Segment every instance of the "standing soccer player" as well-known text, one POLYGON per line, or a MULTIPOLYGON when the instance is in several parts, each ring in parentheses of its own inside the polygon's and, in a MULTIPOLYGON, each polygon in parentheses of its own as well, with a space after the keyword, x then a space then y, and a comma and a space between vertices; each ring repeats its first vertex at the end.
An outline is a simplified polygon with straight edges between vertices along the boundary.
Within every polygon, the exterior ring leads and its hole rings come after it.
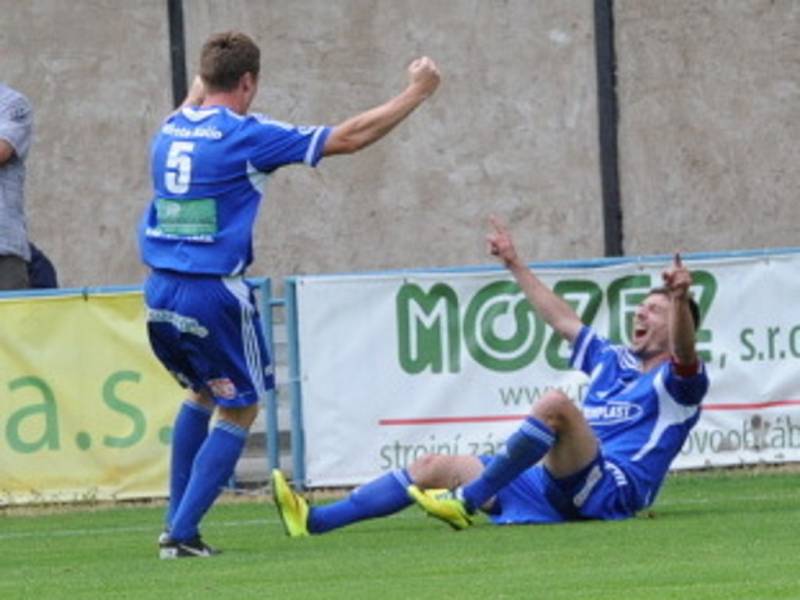
POLYGON ((152 269, 145 285, 149 339, 155 355, 189 392, 174 424, 171 455, 170 498, 165 530, 159 539, 160 558, 205 557, 218 553, 201 539, 198 525, 234 471, 260 402, 274 385, 272 365, 262 335, 253 294, 243 276, 252 259, 252 231, 267 176, 283 165, 302 163, 315 167, 324 155, 355 153, 384 136, 436 90, 439 80, 438 68, 427 56, 416 60, 408 67, 409 83, 404 91, 387 102, 334 126, 298 127, 247 112, 259 88, 260 49, 248 36, 234 31, 212 35, 202 48, 200 73, 181 108, 166 119, 153 141, 151 152, 152 200, 139 226, 140 257, 152 269), (216 409, 219 418, 209 433, 209 420, 216 409))
POLYGON ((427 455, 406 469, 390 472, 354 491, 349 497, 331 505, 312 507, 290 489, 279 471, 273 471, 273 491, 286 531, 292 537, 325 532, 360 520, 392 514, 416 501, 425 512, 460 530, 472 525, 472 514, 483 509, 496 524, 550 523, 584 519, 625 519, 653 503, 672 462, 700 415, 700 404, 708 388, 708 377, 695 349, 695 331, 699 323, 699 311, 689 293, 692 277, 677 254, 672 266, 663 272, 664 287, 652 289, 635 312, 633 341, 630 347, 613 345, 583 323, 571 307, 538 279, 519 257, 507 228, 492 218, 493 232, 487 237, 491 254, 500 258, 516 280, 537 314, 572 345, 571 365, 589 375, 590 383, 582 408, 560 391, 551 390, 535 402, 529 415, 508 439, 502 452, 492 457, 427 455))

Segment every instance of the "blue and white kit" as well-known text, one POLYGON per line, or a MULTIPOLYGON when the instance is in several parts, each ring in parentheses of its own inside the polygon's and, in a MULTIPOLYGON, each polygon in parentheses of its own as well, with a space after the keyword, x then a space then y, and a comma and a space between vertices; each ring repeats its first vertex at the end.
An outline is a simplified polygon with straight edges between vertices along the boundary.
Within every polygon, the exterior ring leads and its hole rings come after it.
MULTIPOLYGON (((666 361, 644 374, 641 370, 641 362, 628 348, 612 344, 585 325, 573 344, 571 366, 585 372, 590 379, 582 410, 600 445, 598 457, 582 471, 565 479, 555 479, 542 464, 529 469, 496 494, 496 509, 489 517, 498 524, 559 522, 576 519, 621 519, 629 517, 653 503, 671 464, 700 415, 700 403, 710 384, 702 362, 696 375, 685 377, 678 376, 671 361, 666 361)), ((485 464, 491 457, 482 457, 485 464)))
POLYGON ((150 147, 154 195, 138 229, 141 259, 153 270, 145 286, 145 299, 148 309, 148 330, 154 353, 182 384, 196 390, 207 389, 222 406, 246 406, 257 402, 273 384, 272 370, 251 289, 242 276, 253 259, 252 232, 268 175, 282 166, 299 162, 316 167, 331 129, 325 126, 300 127, 269 119, 259 114, 242 116, 222 106, 181 108, 166 119, 150 147))

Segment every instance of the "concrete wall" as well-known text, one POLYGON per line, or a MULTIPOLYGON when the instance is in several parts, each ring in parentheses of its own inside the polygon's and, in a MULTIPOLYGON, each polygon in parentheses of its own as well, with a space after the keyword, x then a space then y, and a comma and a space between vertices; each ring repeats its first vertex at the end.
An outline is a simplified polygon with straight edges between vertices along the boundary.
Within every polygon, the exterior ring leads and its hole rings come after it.
MULTIPOLYGON (((425 52, 438 62, 445 78, 437 95, 387 138, 357 156, 325 159, 316 170, 295 166, 276 173, 258 223, 254 276, 484 263, 485 215, 496 211, 514 224, 522 253, 533 261, 600 256, 603 248, 597 140, 592 1, 504 0, 298 0, 290 3, 243 0, 184 0, 190 73, 194 71, 201 44, 210 32, 233 28, 245 30, 260 44, 264 55, 262 89, 253 108, 296 123, 336 123, 401 91, 408 61, 425 52)), ((626 251, 633 253, 791 245, 800 209, 796 202, 798 151, 799 2, 787 0, 674 1, 616 0, 615 4, 620 103, 620 159, 626 251)), ((30 160, 28 203, 30 234, 56 261, 63 285, 136 284, 142 278, 133 231, 149 195, 147 158, 149 138, 172 105, 166 1, 0 0, 0 78, 29 95, 36 109, 36 138, 30 160)))
POLYGON ((518 223, 525 253, 543 258, 595 255, 603 250, 599 236, 582 236, 584 222, 596 231, 602 219, 598 198, 595 97, 591 5, 583 1, 550 3, 434 0, 265 3, 255 4, 233 0, 186 4, 189 55, 195 60, 206 36, 216 29, 235 28, 250 32, 263 49, 263 88, 253 108, 298 123, 335 123, 398 94, 406 84, 405 66, 415 57, 426 53, 439 63, 444 79, 436 95, 389 137, 357 155, 324 160, 315 172, 300 168, 285 169, 273 178, 258 227, 256 272, 284 274, 445 265, 486 262, 483 240, 487 213, 495 210, 518 223))
POLYGON ((796 0, 617 0, 615 7, 620 113, 620 165, 626 254, 664 252, 676 247, 691 251, 800 245, 800 203, 798 199, 800 176, 800 2, 796 0))
MULTIPOLYGON (((591 4, 581 1, 546 3, 451 0, 398 2, 306 0, 292 3, 188 0, 184 3, 190 71, 194 70, 201 43, 212 31, 238 27, 256 38, 264 53, 263 88, 254 108, 297 123, 335 123, 389 98, 405 86, 407 61, 426 52, 439 63, 445 78, 438 95, 388 138, 356 156, 326 159, 316 171, 299 167, 282 170, 273 179, 258 225, 255 274, 285 274, 487 262, 482 250, 486 214, 494 210, 512 219, 522 234, 521 246, 533 258, 561 258, 598 255, 603 241, 582 231, 598 232, 601 216, 598 194, 591 4)), ((0 0, 2 78, 30 95, 37 111, 37 138, 30 162, 29 215, 31 236, 53 256, 65 285, 135 283, 142 277, 133 236, 136 220, 148 198, 147 143, 161 116, 171 109, 166 3, 153 1, 135 3, 43 0, 32 3, 0 0)))
POLYGON ((27 204, 30 237, 47 252, 56 265, 63 286, 138 283, 145 272, 139 265, 133 231, 147 194, 147 148, 149 137, 171 102, 166 5, 162 0, 150 0, 133 3, 118 1, 0 0, 0 78, 27 95, 35 108, 35 137, 28 163, 27 204))

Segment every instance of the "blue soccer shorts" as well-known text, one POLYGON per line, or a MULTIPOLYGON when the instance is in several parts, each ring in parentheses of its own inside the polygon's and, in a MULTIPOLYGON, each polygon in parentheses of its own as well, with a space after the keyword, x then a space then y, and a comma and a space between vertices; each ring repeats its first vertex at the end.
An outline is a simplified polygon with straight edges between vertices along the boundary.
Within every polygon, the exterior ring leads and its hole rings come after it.
POLYGON ((185 274, 163 271, 152 271, 145 284, 145 300, 147 307, 147 328, 151 346, 158 359, 169 370, 182 386, 198 391, 207 390, 219 405, 232 408, 249 406, 264 398, 268 390, 274 388, 274 375, 254 299, 253 288, 241 277, 221 277, 185 274))
MULTIPOLYGON (((627 476, 618 466, 598 453, 597 457, 583 469, 570 477, 557 479, 541 464, 528 469, 497 493, 494 505, 487 515, 495 524, 558 523, 568 521, 590 519, 615 520, 632 517, 641 508, 632 485, 627 476)), ((492 460, 491 456, 480 456, 485 466, 492 460)))

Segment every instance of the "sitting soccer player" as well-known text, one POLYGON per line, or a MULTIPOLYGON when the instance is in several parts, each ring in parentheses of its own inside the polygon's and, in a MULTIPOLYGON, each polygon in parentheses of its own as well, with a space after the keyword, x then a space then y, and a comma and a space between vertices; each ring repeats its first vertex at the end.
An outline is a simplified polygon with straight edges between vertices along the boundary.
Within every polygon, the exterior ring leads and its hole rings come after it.
POLYGON ((590 376, 590 385, 582 407, 578 407, 563 393, 553 389, 534 403, 530 414, 507 440, 502 452, 492 457, 427 455, 404 470, 393 471, 357 489, 344 500, 325 506, 311 507, 289 488, 280 472, 273 472, 273 493, 287 533, 293 537, 324 532, 363 519, 388 515, 416 502, 423 510, 458 530, 468 527, 476 510, 483 510, 497 524, 548 523, 585 519, 624 519, 653 504, 671 463, 700 415, 700 403, 708 388, 708 377, 695 349, 695 331, 699 322, 699 310, 690 295, 691 276, 676 253, 672 266, 663 272, 664 287, 653 289, 635 311, 632 347, 615 346, 584 324, 568 304, 543 284, 518 256, 508 230, 492 218, 493 231, 488 237, 489 251, 503 261, 538 314, 572 345, 571 365, 590 376))

